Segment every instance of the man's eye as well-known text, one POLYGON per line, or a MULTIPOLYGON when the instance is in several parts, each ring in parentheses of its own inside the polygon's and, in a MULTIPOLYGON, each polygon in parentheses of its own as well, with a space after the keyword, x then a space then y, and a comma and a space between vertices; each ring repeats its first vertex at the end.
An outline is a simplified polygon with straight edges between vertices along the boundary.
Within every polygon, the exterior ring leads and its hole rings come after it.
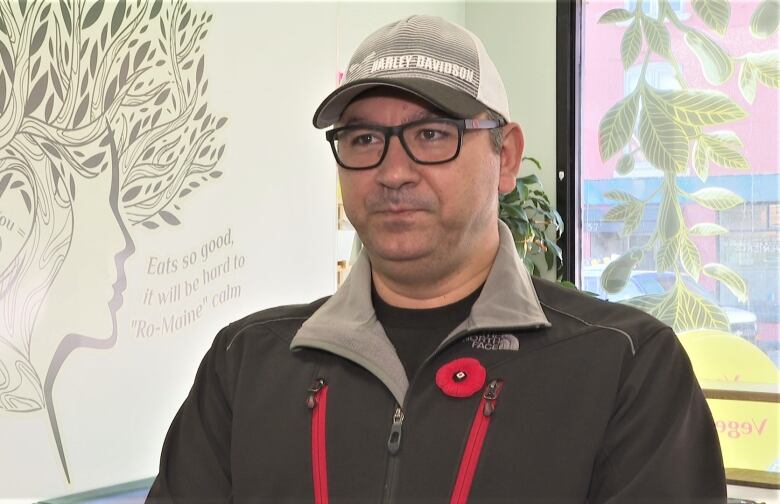
POLYGON ((371 133, 365 133, 361 134, 357 134, 352 138, 351 144, 355 146, 367 146, 378 142, 379 140, 377 136, 371 133))
POLYGON ((421 129, 418 133, 418 137, 423 140, 428 141, 444 140, 448 137, 449 133, 446 131, 428 128, 426 129, 421 129))

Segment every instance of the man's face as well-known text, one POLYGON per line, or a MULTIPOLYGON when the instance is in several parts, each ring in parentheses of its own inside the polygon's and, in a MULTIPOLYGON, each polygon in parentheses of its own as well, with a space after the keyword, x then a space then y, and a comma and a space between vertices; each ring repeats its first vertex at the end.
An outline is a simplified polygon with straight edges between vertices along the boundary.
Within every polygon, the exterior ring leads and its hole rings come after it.
MULTIPOLYGON (((408 261, 420 261, 434 268, 462 264, 478 249, 487 232, 496 233, 499 177, 499 156, 491 147, 488 130, 465 133, 459 157, 446 163, 431 165, 418 164, 407 155, 396 136, 390 138, 386 157, 378 167, 364 170, 339 169, 345 211, 371 256, 372 261, 398 265, 408 261)), ((357 122, 388 126, 392 126, 438 115, 430 105, 410 95, 390 91, 386 93, 371 93, 352 102, 342 113, 338 126, 357 122)))

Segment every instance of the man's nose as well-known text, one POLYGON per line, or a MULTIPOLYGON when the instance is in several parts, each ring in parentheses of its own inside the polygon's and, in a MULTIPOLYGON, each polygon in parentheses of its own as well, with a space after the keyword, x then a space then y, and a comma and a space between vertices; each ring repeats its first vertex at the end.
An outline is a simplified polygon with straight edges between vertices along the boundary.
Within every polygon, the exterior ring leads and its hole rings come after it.
POLYGON ((398 189, 404 185, 416 183, 419 179, 418 165, 409 155, 404 148, 399 138, 393 136, 388 139, 388 143, 387 151, 384 159, 378 167, 377 180, 381 185, 394 189, 398 189))

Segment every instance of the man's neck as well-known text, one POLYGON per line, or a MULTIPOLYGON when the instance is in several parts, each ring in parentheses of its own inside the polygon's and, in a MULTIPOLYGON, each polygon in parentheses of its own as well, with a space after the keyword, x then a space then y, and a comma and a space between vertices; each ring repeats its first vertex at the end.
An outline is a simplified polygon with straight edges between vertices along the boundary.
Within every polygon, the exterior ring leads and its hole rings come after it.
POLYGON ((488 246, 482 245, 478 251, 470 257, 466 263, 451 269, 449 273, 437 275, 429 268, 428 273, 402 278, 391 274, 389 269, 372 264, 372 278, 377 294, 387 303, 395 307, 421 309, 441 307, 456 302, 466 297, 482 285, 488 277, 498 250, 498 235, 488 246))

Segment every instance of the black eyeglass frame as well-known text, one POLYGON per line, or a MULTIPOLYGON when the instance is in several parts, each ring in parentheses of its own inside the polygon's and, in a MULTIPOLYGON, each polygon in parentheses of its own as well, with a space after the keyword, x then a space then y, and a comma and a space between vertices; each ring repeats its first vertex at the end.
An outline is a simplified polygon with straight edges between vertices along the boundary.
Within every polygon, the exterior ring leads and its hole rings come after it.
POLYGON ((363 170, 375 168, 383 162, 387 153, 392 136, 397 136, 406 154, 417 163, 427 165, 443 164, 456 159, 459 155, 462 146, 463 134, 470 131, 495 129, 507 125, 506 121, 502 119, 497 120, 481 119, 460 119, 432 117, 394 126, 382 126, 371 124, 353 124, 329 130, 325 132, 326 139, 329 143, 334 156, 339 166, 351 170, 363 170), (443 160, 431 161, 424 161, 417 158, 411 151, 404 138, 403 133, 406 128, 434 121, 450 123, 456 127, 458 131, 457 147, 452 157, 443 160), (336 136, 339 132, 353 129, 366 129, 384 133, 385 139, 383 150, 377 162, 368 166, 355 167, 346 165, 339 157, 336 147, 336 136))

